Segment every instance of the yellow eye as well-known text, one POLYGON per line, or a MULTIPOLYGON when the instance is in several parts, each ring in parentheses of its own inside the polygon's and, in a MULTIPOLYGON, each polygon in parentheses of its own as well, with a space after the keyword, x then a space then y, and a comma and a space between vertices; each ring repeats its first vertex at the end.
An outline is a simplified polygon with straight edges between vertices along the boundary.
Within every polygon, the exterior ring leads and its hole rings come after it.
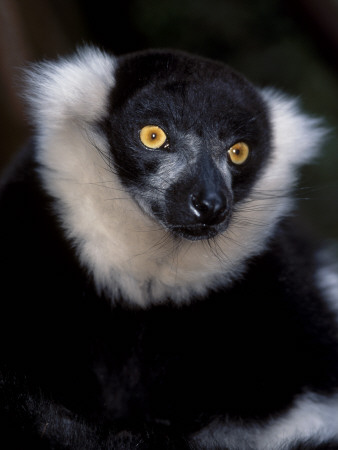
POLYGON ((166 142, 167 138, 166 134, 165 133, 160 127, 153 125, 150 125, 143 127, 140 132, 140 139, 143 144, 147 147, 151 149, 159 149, 166 142))
POLYGON ((249 148, 247 144, 243 142, 238 142, 229 149, 228 152, 229 155, 231 160, 234 164, 239 165, 243 164, 247 159, 249 155, 249 148))

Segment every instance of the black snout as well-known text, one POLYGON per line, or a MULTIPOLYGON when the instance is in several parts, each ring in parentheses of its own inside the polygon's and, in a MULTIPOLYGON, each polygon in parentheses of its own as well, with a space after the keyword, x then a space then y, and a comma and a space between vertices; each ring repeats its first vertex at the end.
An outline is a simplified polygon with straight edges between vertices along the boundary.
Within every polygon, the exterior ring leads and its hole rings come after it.
POLYGON ((216 225, 224 221, 227 209, 227 199, 225 195, 221 192, 217 192, 213 190, 203 190, 190 195, 190 208, 192 212, 197 223, 208 225, 216 225))
POLYGON ((172 184, 166 193, 166 206, 164 223, 174 234, 190 240, 209 239, 225 231, 231 219, 233 200, 231 187, 228 186, 225 174, 219 169, 207 152, 204 152, 200 160, 175 183, 172 184))

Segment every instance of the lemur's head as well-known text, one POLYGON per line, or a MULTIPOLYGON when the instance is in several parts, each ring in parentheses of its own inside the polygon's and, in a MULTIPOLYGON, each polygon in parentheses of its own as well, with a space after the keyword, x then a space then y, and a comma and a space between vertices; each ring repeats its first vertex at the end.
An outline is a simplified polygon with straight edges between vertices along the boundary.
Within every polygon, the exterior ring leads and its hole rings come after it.
POLYGON ((183 53, 171 51, 148 51, 115 58, 93 48, 84 48, 73 57, 39 65, 30 74, 30 97, 38 133, 36 159, 44 187, 55 200, 54 208, 67 237, 72 243, 81 264, 92 276, 98 291, 103 292, 114 301, 120 298, 145 306, 170 299, 177 302, 186 302, 194 296, 202 296, 209 288, 230 283, 242 273, 248 260, 264 249, 277 223, 290 209, 289 193, 296 178, 296 169, 312 157, 322 136, 317 122, 301 114, 295 102, 270 90, 257 89, 244 78, 223 64, 183 53))
POLYGON ((122 58, 115 75, 117 89, 113 90, 110 97, 110 111, 104 122, 104 127, 109 139, 110 148, 116 169, 122 182, 145 212, 153 217, 172 234, 191 240, 210 238, 225 231, 231 219, 234 205, 246 197, 262 168, 267 162, 271 151, 270 126, 265 105, 261 97, 248 81, 228 67, 208 60, 194 58, 185 54, 159 51, 131 55, 122 58))

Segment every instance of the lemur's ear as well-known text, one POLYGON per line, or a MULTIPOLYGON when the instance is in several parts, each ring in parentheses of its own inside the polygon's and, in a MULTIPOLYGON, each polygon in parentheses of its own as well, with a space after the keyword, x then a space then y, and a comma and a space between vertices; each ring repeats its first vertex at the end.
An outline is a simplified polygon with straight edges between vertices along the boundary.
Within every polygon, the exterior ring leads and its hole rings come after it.
POLYGON ((41 62, 25 72, 28 86, 28 102, 30 103, 34 121, 38 129, 53 126, 57 127, 66 122, 76 123, 80 121, 91 122, 101 117, 106 111, 107 94, 114 84, 114 74, 116 62, 114 57, 91 47, 80 48, 74 56, 54 62, 41 62))
POLYGON ((302 113, 298 103, 297 99, 291 98, 273 89, 263 89, 261 92, 268 106, 270 113, 270 120, 272 125, 274 154, 274 158, 277 159, 281 169, 286 165, 291 168, 295 168, 310 161, 318 152, 328 131, 325 127, 322 120, 317 118, 312 118, 302 113))

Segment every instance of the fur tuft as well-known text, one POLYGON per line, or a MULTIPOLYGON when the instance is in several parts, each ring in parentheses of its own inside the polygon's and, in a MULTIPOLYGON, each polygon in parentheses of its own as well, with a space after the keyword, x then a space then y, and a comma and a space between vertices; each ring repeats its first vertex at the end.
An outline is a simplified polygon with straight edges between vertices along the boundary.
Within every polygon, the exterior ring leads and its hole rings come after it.
POLYGON ((47 125, 47 129, 63 127, 72 122, 79 122, 92 123, 96 120, 100 119, 107 109, 107 92, 114 84, 113 74, 115 62, 113 58, 95 48, 89 47, 83 47, 73 56, 69 58, 63 58, 55 62, 43 62, 34 66, 32 70, 27 71, 28 99, 31 105, 34 120, 38 128, 44 129, 47 125))

